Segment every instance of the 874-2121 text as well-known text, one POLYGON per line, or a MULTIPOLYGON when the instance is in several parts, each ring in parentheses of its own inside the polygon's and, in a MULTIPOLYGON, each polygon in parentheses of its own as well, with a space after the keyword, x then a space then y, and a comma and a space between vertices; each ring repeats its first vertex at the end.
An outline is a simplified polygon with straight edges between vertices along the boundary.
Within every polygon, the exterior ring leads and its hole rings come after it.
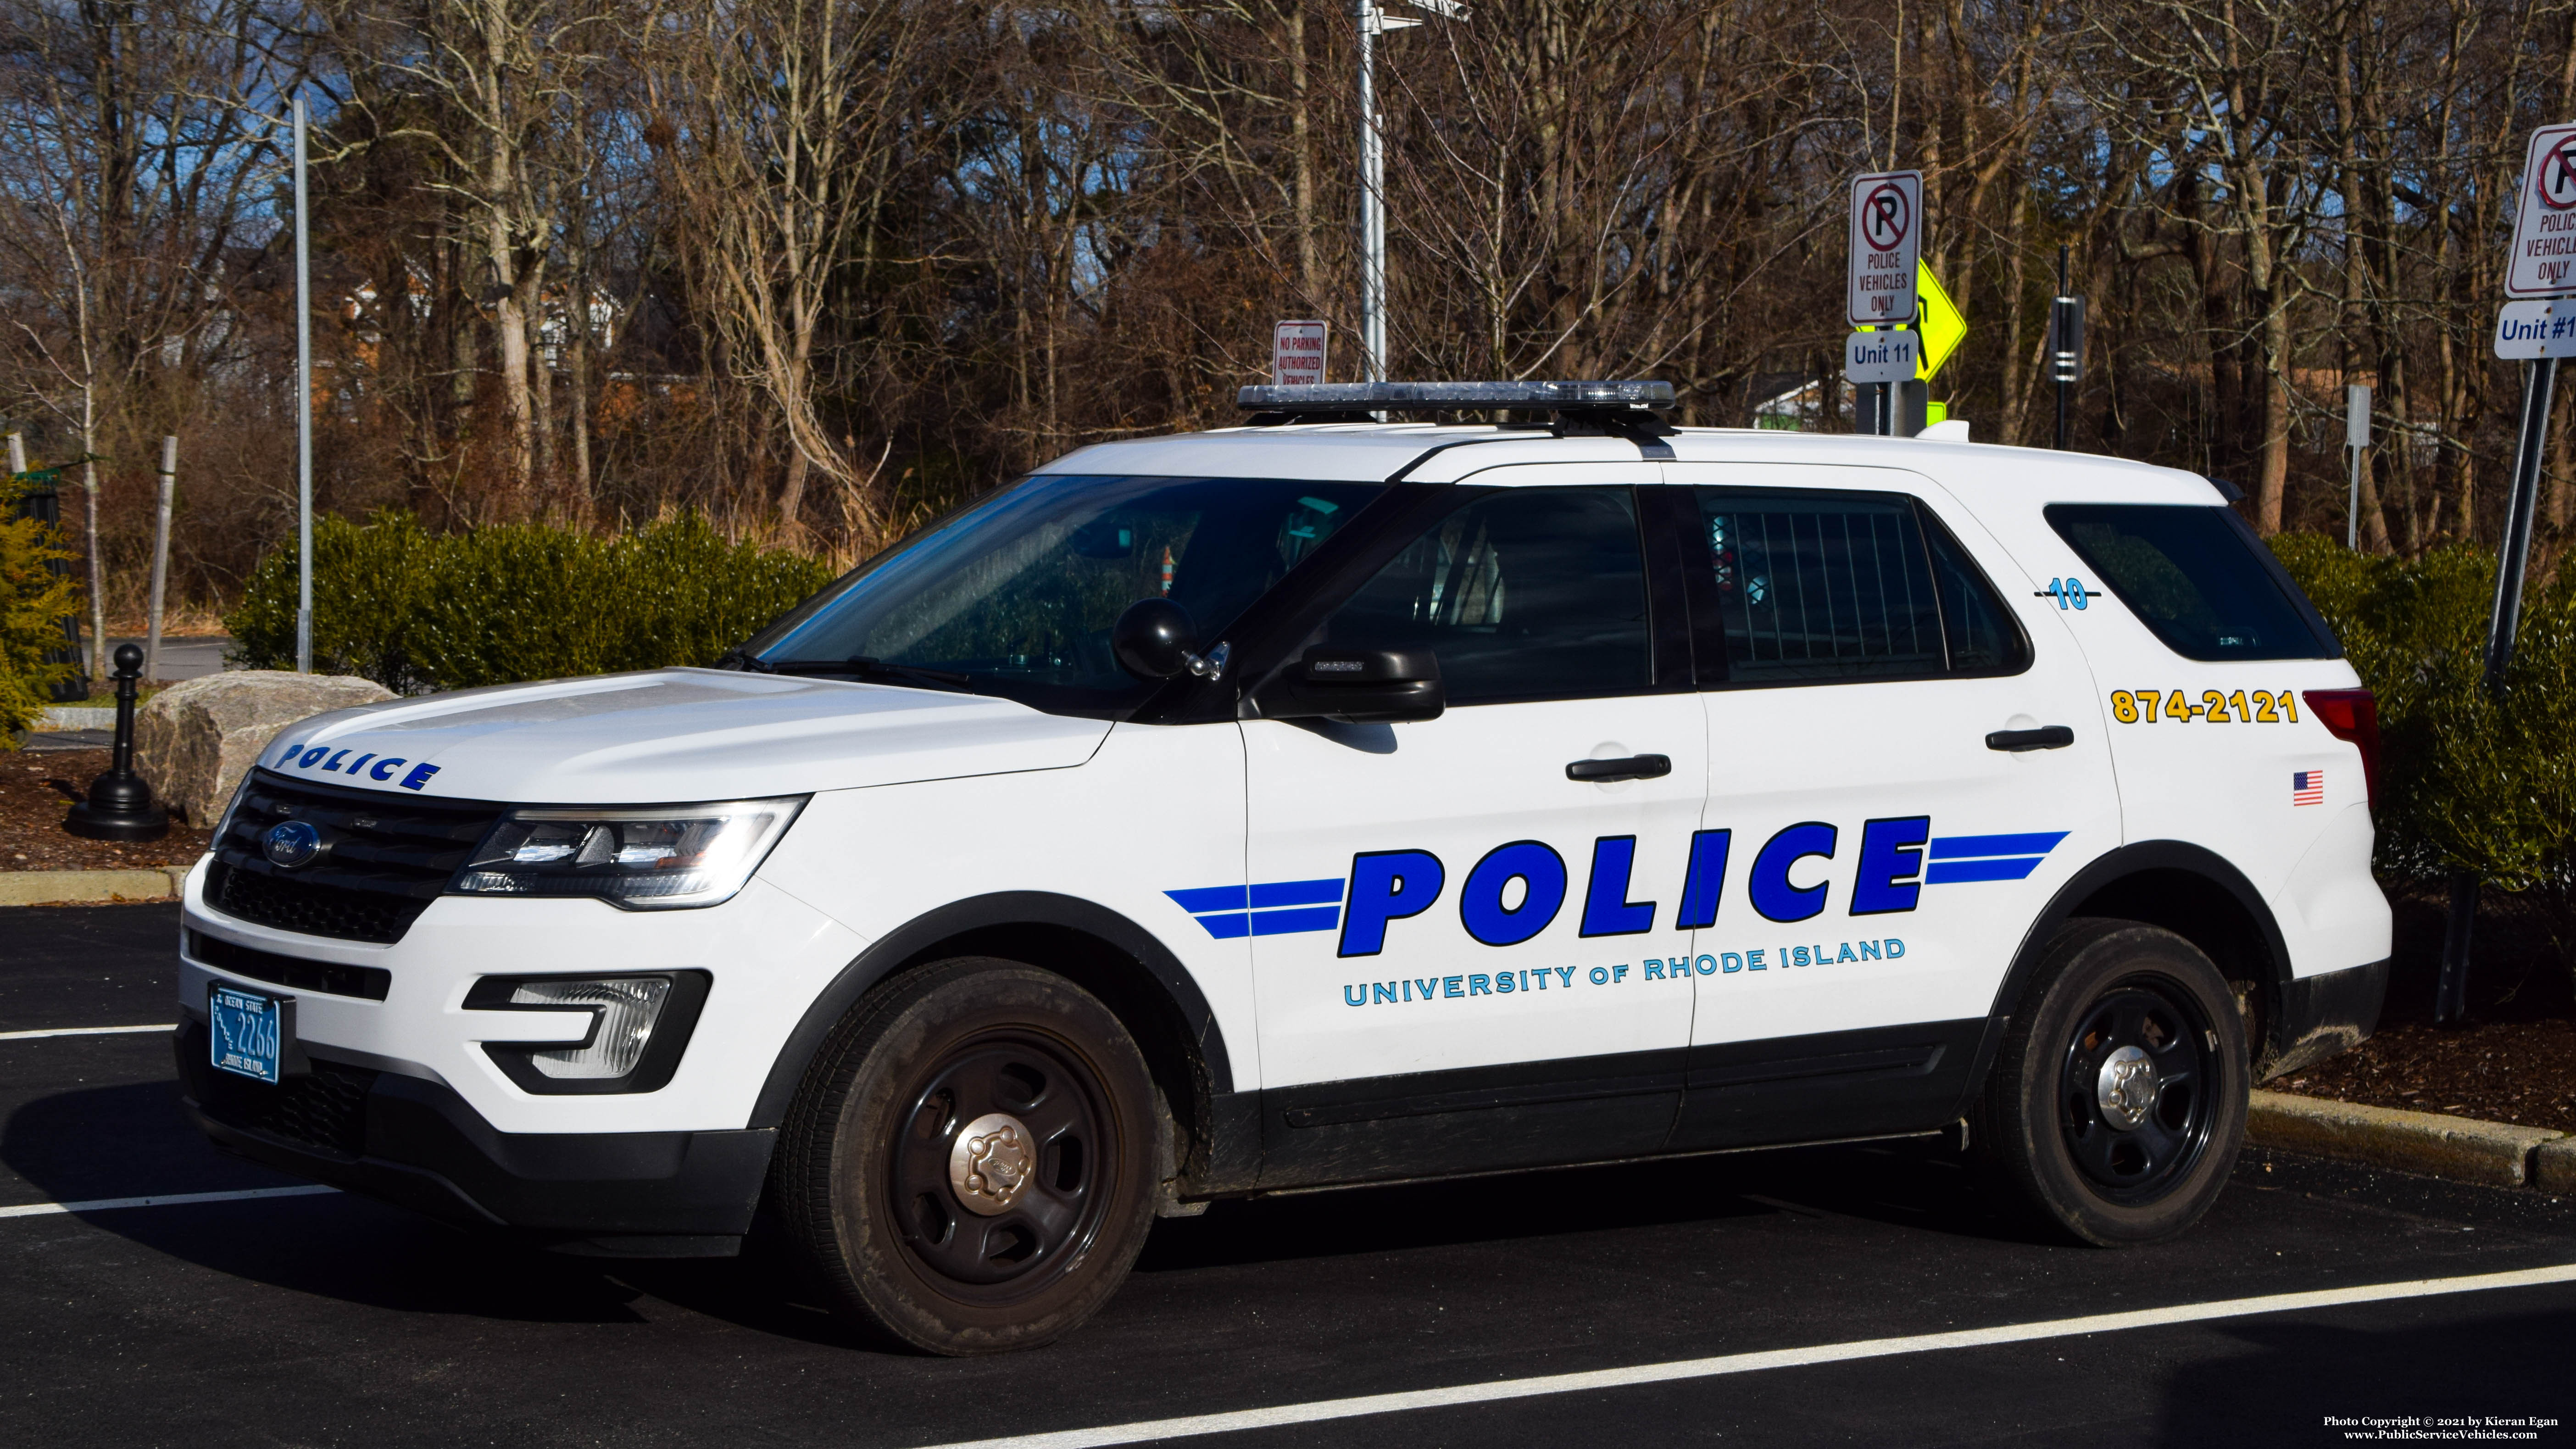
POLYGON ((2195 701, 2186 690, 2177 689, 2116 690, 2109 696, 2114 719, 2123 724, 2166 722, 2253 723, 2297 723, 2299 718, 2293 691, 2202 690, 2195 701))

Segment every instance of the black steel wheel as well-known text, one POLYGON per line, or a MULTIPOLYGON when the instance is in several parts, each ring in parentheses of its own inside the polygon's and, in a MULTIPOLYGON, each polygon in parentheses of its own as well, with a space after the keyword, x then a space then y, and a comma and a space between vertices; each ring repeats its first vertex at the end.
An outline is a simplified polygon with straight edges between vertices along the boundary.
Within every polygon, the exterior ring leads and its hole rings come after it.
POLYGON ((2008 1028, 1972 1118, 1971 1138, 1990 1178, 2007 1191, 2006 1200, 2052 1232, 2104 1247, 2172 1238, 2198 1220, 2222 1191, 2242 1140, 2250 1078, 2244 1025, 2232 986, 2200 949, 2173 932, 2129 921, 2079 918, 2053 938, 2008 1028))
POLYGON ((2215 1091, 2203 1088, 2219 1080, 2212 1026, 2188 992, 2153 974, 2114 984, 2081 1015, 2065 1046, 2059 1088, 2065 1149, 2094 1189, 2114 1203, 2152 1202, 2182 1179, 2205 1153, 2218 1105, 2215 1091))
POLYGON ((1116 1157, 1102 1124, 1112 1115, 1096 1075, 1044 1037, 1006 1030, 968 1039, 926 1069, 914 1091, 885 1178, 905 1249, 921 1270, 942 1280, 951 1294, 978 1302, 1009 1303, 1035 1294, 1079 1261, 1097 1236, 1113 1194, 1102 1190, 1102 1172, 1116 1157))
POLYGON ((835 1308, 866 1333, 929 1352, 959 1356, 1037 1346, 1073 1329, 1099 1309, 1125 1278, 1151 1225, 1159 1117, 1146 1064, 1123 1024, 1098 1000, 1064 977, 1014 962, 967 957, 910 970, 870 994, 819 1051, 782 1128, 769 1190, 788 1237, 835 1308))

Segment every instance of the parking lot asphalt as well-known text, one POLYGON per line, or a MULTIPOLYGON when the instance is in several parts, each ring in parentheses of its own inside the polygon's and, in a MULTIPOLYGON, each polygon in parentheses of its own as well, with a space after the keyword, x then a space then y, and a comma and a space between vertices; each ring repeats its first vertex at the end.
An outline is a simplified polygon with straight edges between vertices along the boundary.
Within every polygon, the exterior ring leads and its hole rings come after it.
POLYGON ((917 1446, 1109 1428, 1056 1442, 1318 1445, 1804 1444, 2269 1445, 2347 1442, 2327 1417, 2555 1419, 2518 1442, 2576 1443, 2576 1280, 2545 1281, 2247 1313, 2240 1300, 2576 1265, 2576 1204, 2250 1152, 2212 1216, 2177 1243, 2109 1253, 2031 1242, 1993 1213, 1957 1160, 1928 1142, 1755 1153, 1220 1204, 1200 1218, 1160 1222, 1135 1276, 1099 1320, 1049 1349, 965 1362, 884 1354, 852 1345, 774 1260, 608 1264, 534 1252, 339 1193, 13 1215, 42 1204, 281 1187, 293 1181, 215 1154, 177 1118, 168 1038, 160 1033, 7 1038, 5 1033, 169 1022, 176 906, 20 909, 0 915, 0 1444, 61 1445, 803 1444, 917 1446), (2186 1309, 2151 1327, 2037 1328, 1959 1347, 1923 1337, 2159 1309, 2186 1309), (1452 1388, 1469 1400, 1359 1414, 1299 1405, 1452 1388), (1181 1437, 1116 1426, 1252 1411, 1181 1437), (1531 1379, 1597 1371, 1612 1379, 1534 1394, 1531 1379), (1872 1357, 1798 1352, 1870 1340, 1872 1357))

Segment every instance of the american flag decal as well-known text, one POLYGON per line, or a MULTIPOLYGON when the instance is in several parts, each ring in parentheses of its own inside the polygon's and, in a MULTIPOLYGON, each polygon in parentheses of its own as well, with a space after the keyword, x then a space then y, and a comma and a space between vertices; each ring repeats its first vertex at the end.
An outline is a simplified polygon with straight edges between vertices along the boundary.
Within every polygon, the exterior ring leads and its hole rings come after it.
POLYGON ((2323 799, 2324 773, 2322 769, 2313 769, 2293 773, 2293 806, 2321 805, 2323 799))

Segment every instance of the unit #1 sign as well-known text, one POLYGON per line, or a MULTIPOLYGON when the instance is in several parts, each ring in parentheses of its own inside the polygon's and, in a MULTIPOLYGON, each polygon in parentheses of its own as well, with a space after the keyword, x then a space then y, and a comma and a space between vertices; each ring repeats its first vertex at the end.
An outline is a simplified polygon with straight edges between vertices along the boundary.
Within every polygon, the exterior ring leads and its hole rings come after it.
POLYGON ((1919 170, 1862 175, 1854 180, 1851 195, 1848 320, 1856 326, 1911 322, 1916 313, 1916 278, 1922 221, 1922 184, 1919 170))
POLYGON ((2493 340, 2493 351, 2499 359, 2516 360, 2576 357, 2576 298, 2551 301, 2516 301, 2503 304, 2493 340))

